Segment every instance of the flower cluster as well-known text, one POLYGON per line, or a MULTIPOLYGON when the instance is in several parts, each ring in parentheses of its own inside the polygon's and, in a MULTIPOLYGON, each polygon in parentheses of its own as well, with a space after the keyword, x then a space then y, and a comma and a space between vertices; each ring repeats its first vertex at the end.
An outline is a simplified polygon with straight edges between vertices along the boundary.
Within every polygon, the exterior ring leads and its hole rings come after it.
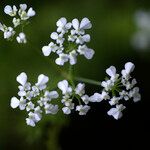
POLYGON ((138 50, 146 50, 150 48, 150 12, 142 11, 137 11, 135 14, 135 23, 137 28, 137 32, 135 32, 132 38, 132 41, 131 41, 134 48, 138 50))
POLYGON ((134 102, 139 102, 137 101, 141 100, 141 96, 139 93, 139 89, 136 85, 137 83, 136 79, 131 77, 130 73, 133 72, 133 71, 135 67, 133 63, 129 62, 125 64, 125 68, 121 71, 121 77, 120 75, 116 73, 116 68, 113 66, 109 67, 106 71, 107 74, 109 75, 110 79, 108 79, 102 82, 101 85, 103 88, 103 90, 101 94, 101 98, 108 101, 111 106, 116 106, 116 108, 112 108, 108 111, 108 115, 112 116, 116 119, 118 119, 122 117, 122 112, 126 107, 122 104, 121 104, 123 100, 128 101, 129 99, 133 99, 134 102))
POLYGON ((16 28, 20 26, 21 27, 21 31, 16 37, 17 42, 20 43, 26 43, 27 41, 25 33, 23 33, 23 30, 24 26, 28 24, 28 21, 27 20, 32 17, 36 14, 32 7, 27 10, 27 5, 25 4, 20 4, 19 10, 14 4, 12 7, 9 5, 5 6, 4 10, 5 14, 9 15, 9 16, 13 17, 12 21, 13 25, 13 27, 8 27, 4 24, 0 23, 0 29, 3 33, 4 35, 4 39, 11 40, 12 40, 16 32, 15 29, 16 28))
POLYGON ((79 115, 86 115, 86 113, 90 110, 90 106, 88 106, 88 104, 90 100, 89 101, 89 96, 85 94, 85 84, 83 83, 78 83, 76 87, 71 87, 68 82, 67 80, 63 80, 58 83, 58 87, 62 92, 62 97, 61 101, 64 106, 62 109, 62 110, 64 113, 65 114, 70 114, 72 109, 73 110, 79 111, 79 115), (79 101, 77 106, 74 105, 76 104, 75 100, 79 101))
POLYGON ((77 63, 77 56, 79 55, 83 55, 88 59, 92 59, 93 56, 95 52, 94 51, 94 50, 87 47, 86 43, 90 42, 90 35, 85 33, 86 28, 87 29, 89 29, 93 26, 88 18, 83 18, 80 23, 78 19, 73 19, 72 22, 67 22, 67 19, 63 17, 58 20, 56 24, 57 26, 57 32, 55 32, 51 33, 51 39, 55 41, 49 43, 49 45, 45 46, 43 46, 42 51, 44 55, 44 56, 48 56, 52 53, 51 52, 57 53, 58 57, 55 61, 57 65, 64 65, 64 63, 69 61, 70 64, 73 65, 77 63))
POLYGON ((28 112, 28 116, 26 119, 26 124, 34 127, 37 122, 41 120, 42 116, 42 113, 45 112, 45 114, 56 114, 58 111, 58 105, 56 105, 52 104, 52 100, 55 99, 57 99, 59 95, 58 95, 57 91, 51 91, 47 90, 47 83, 49 80, 50 79, 46 76, 42 74, 38 76, 38 80, 36 84, 35 82, 35 85, 31 86, 31 83, 27 81, 27 76, 24 72, 19 75, 18 75, 16 79, 20 84, 18 87, 19 88, 19 92, 18 93, 19 99, 16 97, 12 97, 11 102, 11 107, 13 108, 17 108, 18 106, 20 110, 25 110, 28 112))

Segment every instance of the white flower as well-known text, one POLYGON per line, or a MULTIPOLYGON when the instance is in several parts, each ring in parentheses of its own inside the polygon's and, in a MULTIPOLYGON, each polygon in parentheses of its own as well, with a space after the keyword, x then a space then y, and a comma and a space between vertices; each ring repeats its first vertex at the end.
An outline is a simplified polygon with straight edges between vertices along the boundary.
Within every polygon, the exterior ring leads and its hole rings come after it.
POLYGON ((26 120, 27 125, 34 127, 35 127, 36 119, 35 118, 35 114, 32 112, 31 112, 27 115, 29 115, 28 119, 27 117, 26 120))
POLYGON ((133 101, 136 102, 137 102, 141 100, 141 96, 139 92, 139 88, 138 87, 134 87, 133 90, 132 89, 129 93, 129 97, 131 97, 132 98, 133 96, 133 101))
POLYGON ((57 32, 53 32, 52 34, 51 32, 51 38, 54 40, 56 40, 56 43, 62 45, 65 39, 63 38, 63 34, 58 34, 57 32))
POLYGON ((34 115, 36 122, 40 121, 42 117, 41 112, 42 114, 42 111, 40 107, 38 105, 35 109, 34 107, 34 115))
POLYGON ((93 49, 88 48, 86 45, 82 45, 82 47, 80 44, 77 50, 78 51, 80 55, 84 55, 87 59, 92 59, 92 58, 94 54, 95 53, 93 49))
POLYGON ((69 113, 70 115, 71 111, 68 107, 63 107, 62 109, 63 113, 68 115, 69 113))
POLYGON ((84 103, 87 104, 90 102, 90 97, 87 95, 83 95, 81 98, 84 103))
POLYGON ((17 11, 17 8, 14 4, 12 8, 10 5, 6 5, 8 6, 5 6, 4 11, 5 13, 11 16, 15 16, 17 11))
POLYGON ((60 32, 64 34, 64 33, 68 32, 68 31, 71 27, 71 23, 67 23, 67 19, 63 17, 59 19, 56 24, 58 28, 57 27, 57 32, 60 32))
POLYGON ((102 81, 101 86, 104 87, 105 90, 107 91, 112 90, 113 86, 114 86, 114 82, 112 80, 108 80, 106 81, 102 81))
POLYGON ((12 24, 13 22, 14 26, 15 27, 16 27, 20 25, 20 19, 19 18, 17 19, 18 18, 13 18, 12 24))
POLYGON ((68 61, 68 55, 63 53, 62 53, 60 54, 59 55, 59 59, 58 57, 55 61, 57 65, 62 65, 60 66, 64 65, 64 63, 68 61))
POLYGON ((28 111, 33 110, 35 105, 31 102, 31 101, 27 103, 26 110, 28 111))
POLYGON ((18 75, 16 79, 18 83, 19 82, 23 87, 27 82, 27 77, 26 73, 22 72, 20 75, 18 75))
POLYGON ((27 16, 30 17, 31 17, 35 16, 36 12, 34 11, 32 7, 30 8, 29 9, 27 13, 27 16))
POLYGON ((45 107, 45 113, 48 114, 56 114, 58 111, 58 105, 46 104, 45 107))
POLYGON ((79 111, 79 115, 86 115, 89 110, 90 110, 90 106, 86 105, 82 106, 84 105, 80 105, 76 106, 76 111, 79 111))
POLYGON ((72 22, 73 28, 75 29, 74 32, 76 34, 80 34, 78 35, 83 34, 84 34, 84 30, 86 29, 90 29, 92 26, 92 25, 88 18, 83 18, 80 24, 78 19, 73 19, 72 22))
POLYGON ((24 11, 27 9, 27 5, 25 4, 20 4, 20 8, 23 12, 24 11))
POLYGON ((90 96, 89 101, 92 102, 101 102, 103 100, 101 96, 102 95, 98 93, 94 93, 94 95, 90 96))
POLYGON ((52 42, 49 42, 51 43, 47 46, 43 46, 42 51, 44 55, 45 56, 49 56, 53 50, 54 53, 55 51, 56 53, 57 48, 58 49, 57 45, 52 42))
POLYGON ((87 34, 82 36, 81 35, 76 38, 76 44, 84 44, 86 42, 90 42, 90 36, 91 35, 87 34))
POLYGON ((20 110, 24 110, 26 106, 26 101, 25 98, 24 100, 22 96, 20 100, 15 97, 12 97, 11 100, 11 104, 10 104, 13 109, 17 108, 18 106, 20 110))
POLYGON ((116 73, 116 68, 114 66, 110 66, 107 70, 106 68, 106 73, 110 76, 112 81, 116 81, 116 79, 117 79, 119 75, 117 74, 116 73))
POLYGON ((15 32, 13 28, 11 27, 7 27, 9 28, 6 27, 5 31, 4 29, 4 39, 9 39, 14 36, 15 32))
POLYGON ((69 85, 67 80, 62 80, 64 81, 60 81, 58 84, 58 88, 62 91, 62 95, 63 93, 64 95, 72 92, 72 89, 69 85))
POLYGON ((128 99, 129 101, 129 93, 124 90, 123 89, 120 93, 119 91, 120 99, 123 99, 127 101, 128 99))
POLYGON ((81 95, 85 94, 85 84, 80 83, 76 86, 75 90, 75 94, 80 95, 78 96, 83 96, 81 95))
POLYGON ((41 90, 45 89, 46 87, 46 85, 49 80, 49 78, 43 74, 42 74, 38 76, 38 81, 35 85, 41 90))
POLYGON ((59 97, 59 95, 57 91, 53 91, 49 92, 50 91, 45 91, 44 95, 47 100, 50 101, 53 99, 55 99, 59 97))
POLYGON ((34 11, 32 7, 30 8, 29 9, 26 13, 27 5, 25 4, 20 4, 20 8, 18 13, 21 19, 22 20, 26 20, 30 18, 31 17, 35 16, 36 12, 34 11))
POLYGON ((19 33, 19 36, 16 37, 17 42, 20 43, 27 43, 26 36, 23 32, 19 33))
POLYGON ((121 104, 120 105, 116 105, 116 108, 111 108, 107 113, 109 116, 113 116, 116 120, 120 119, 123 115, 122 112, 126 107, 121 104))
POLYGON ((126 79, 129 79, 130 77, 130 73, 134 70, 135 66, 133 63, 129 62, 125 64, 125 68, 126 69, 122 70, 121 74, 122 72, 122 76, 126 79))
POLYGON ((118 104, 118 103, 120 99, 120 97, 115 97, 115 96, 111 98, 109 102, 110 105, 114 105, 118 104))
POLYGON ((102 91, 101 96, 102 101, 104 99, 105 100, 110 99, 110 97, 108 93, 104 91, 102 91))

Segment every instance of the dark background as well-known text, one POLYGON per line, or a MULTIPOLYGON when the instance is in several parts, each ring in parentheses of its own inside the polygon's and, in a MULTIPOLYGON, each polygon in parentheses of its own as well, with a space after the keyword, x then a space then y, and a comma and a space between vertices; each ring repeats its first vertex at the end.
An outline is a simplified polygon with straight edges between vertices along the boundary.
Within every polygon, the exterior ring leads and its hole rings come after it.
MULTIPOLYGON (((150 75, 150 48, 146 51, 136 51, 131 45, 131 37, 137 30, 134 21, 134 15, 136 11, 141 9, 146 10, 150 10, 150 0, 78 0, 74 1, 64 0, 57 0, 53 1, 49 0, 32 0, 28 1, 14 0, 0 0, 0 21, 8 24, 11 22, 10 17, 4 14, 3 11, 4 6, 8 4, 12 5, 13 4, 17 5, 21 3, 26 3, 31 6, 36 10, 37 14, 31 21, 31 23, 26 27, 25 32, 30 40, 27 45, 19 45, 15 42, 8 42, 3 39, 2 33, 0 33, 0 118, 0 150, 10 150, 8 149, 22 150, 27 149, 32 150, 34 149, 39 150, 43 149, 48 150, 59 150, 90 149, 95 150, 112 148, 117 149, 135 149, 141 146, 141 150, 149 149, 149 129, 150 125, 149 108, 149 87, 150 83, 149 79, 150 75), (55 116, 44 116, 41 122, 34 128, 27 126, 25 122, 26 113, 16 110, 12 110, 10 107, 10 99, 17 94, 17 84, 15 78, 20 72, 24 71, 28 74, 30 81, 35 82, 38 75, 41 73, 48 75, 51 81, 49 86, 53 87, 61 78, 59 73, 55 71, 49 62, 51 58, 45 58, 41 52, 41 47, 50 41, 49 37, 50 33, 56 29, 55 23, 59 18, 64 16, 70 21, 74 18, 78 18, 80 19, 86 16, 92 21, 93 27, 89 32, 91 36, 91 42, 89 43, 89 47, 93 48, 96 53, 93 59, 90 62, 82 57, 78 59, 78 63, 75 68, 77 75, 101 81, 105 76, 105 69, 111 65, 115 65, 119 72, 127 61, 132 61, 136 66, 133 76, 137 78, 142 97, 142 101, 135 104, 131 102, 127 103, 127 108, 124 112, 123 118, 117 121, 107 115, 106 113, 109 108, 109 105, 103 102, 99 104, 92 104, 90 112, 85 116, 81 117, 76 114, 72 114, 71 116, 65 116, 60 113, 55 116)), ((87 85, 87 94, 92 94, 95 90, 99 91, 101 89, 96 86, 87 85)))

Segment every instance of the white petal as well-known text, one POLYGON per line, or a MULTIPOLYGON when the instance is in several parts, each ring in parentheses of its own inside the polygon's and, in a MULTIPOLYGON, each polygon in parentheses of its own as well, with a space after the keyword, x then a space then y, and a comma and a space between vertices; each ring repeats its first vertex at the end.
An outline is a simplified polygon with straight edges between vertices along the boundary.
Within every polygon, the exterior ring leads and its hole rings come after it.
POLYGON ((35 12, 32 7, 28 10, 27 15, 29 17, 35 16, 36 13, 35 12))
POLYGON ((106 68, 106 73, 111 77, 115 77, 116 73, 116 68, 113 66, 109 67, 107 70, 106 68))
POLYGON ((94 50, 89 48, 87 49, 86 50, 84 54, 84 56, 88 59, 92 59, 94 54, 95 54, 94 50))
POLYGON ((26 121, 27 125, 34 127, 35 127, 35 124, 34 120, 27 118, 26 117, 26 121))
POLYGON ((68 90, 68 81, 66 80, 62 80, 64 81, 60 81, 58 84, 58 88, 63 92, 61 93, 66 94, 68 90))
POLYGON ((67 107, 63 107, 62 109, 65 115, 66 113, 67 115, 71 113, 71 110, 67 107))
POLYGON ((10 104, 12 108, 17 108, 18 107, 20 102, 16 97, 12 97, 11 100, 11 104, 10 104))
POLYGON ((20 4, 20 7, 22 11, 25 11, 27 9, 27 5, 25 4, 20 4))
POLYGON ((58 33, 54 32, 51 34, 51 38, 54 40, 58 39, 58 33))
POLYGON ((44 46, 42 49, 42 51, 44 55, 45 56, 49 56, 51 52, 51 47, 49 46, 44 46))
POLYGON ((115 108, 111 108, 107 113, 108 115, 113 116, 118 110, 115 108))
POLYGON ((9 15, 9 14, 13 13, 11 12, 13 11, 11 6, 9 5, 7 5, 6 7, 5 5, 4 12, 9 15))
POLYGON ((56 25, 62 27, 65 25, 66 25, 67 21, 66 18, 63 17, 61 18, 57 21, 56 25))
POLYGON ((126 73, 130 74, 128 73, 130 73, 134 70, 135 66, 132 62, 129 62, 125 64, 125 67, 126 73))
POLYGON ((100 102, 104 99, 101 98, 101 94, 97 93, 94 93, 94 95, 90 96, 89 101, 92 102, 100 102))
POLYGON ((59 95, 57 91, 52 91, 48 93, 50 94, 49 95, 51 99, 55 99, 59 97, 59 95))
POLYGON ((90 36, 91 35, 87 34, 82 37, 85 42, 89 42, 90 40, 90 36))
POLYGON ((17 81, 18 82, 22 85, 24 86, 25 85, 27 81, 27 77, 26 73, 23 72, 19 75, 18 75, 16 79, 17 81))
POLYGON ((49 78, 43 74, 42 74, 38 76, 38 82, 35 84, 38 86, 45 85, 49 80, 49 78))
POLYGON ((64 65, 64 61, 60 58, 57 58, 55 61, 55 63, 58 65, 62 65, 60 66, 64 65))
POLYGON ((92 25, 88 18, 83 18, 80 25, 80 29, 89 29, 93 26, 92 25))
POLYGON ((79 23, 78 19, 74 19, 72 20, 72 24, 74 28, 74 29, 78 30, 79 28, 79 23))

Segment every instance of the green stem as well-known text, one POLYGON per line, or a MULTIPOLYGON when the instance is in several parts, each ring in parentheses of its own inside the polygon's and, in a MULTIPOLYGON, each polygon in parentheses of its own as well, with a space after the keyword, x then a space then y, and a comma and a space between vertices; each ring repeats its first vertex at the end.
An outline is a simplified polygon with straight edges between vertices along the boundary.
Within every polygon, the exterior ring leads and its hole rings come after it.
POLYGON ((87 83, 100 86, 101 84, 101 82, 90 79, 79 77, 74 77, 75 80, 78 81, 87 83))

